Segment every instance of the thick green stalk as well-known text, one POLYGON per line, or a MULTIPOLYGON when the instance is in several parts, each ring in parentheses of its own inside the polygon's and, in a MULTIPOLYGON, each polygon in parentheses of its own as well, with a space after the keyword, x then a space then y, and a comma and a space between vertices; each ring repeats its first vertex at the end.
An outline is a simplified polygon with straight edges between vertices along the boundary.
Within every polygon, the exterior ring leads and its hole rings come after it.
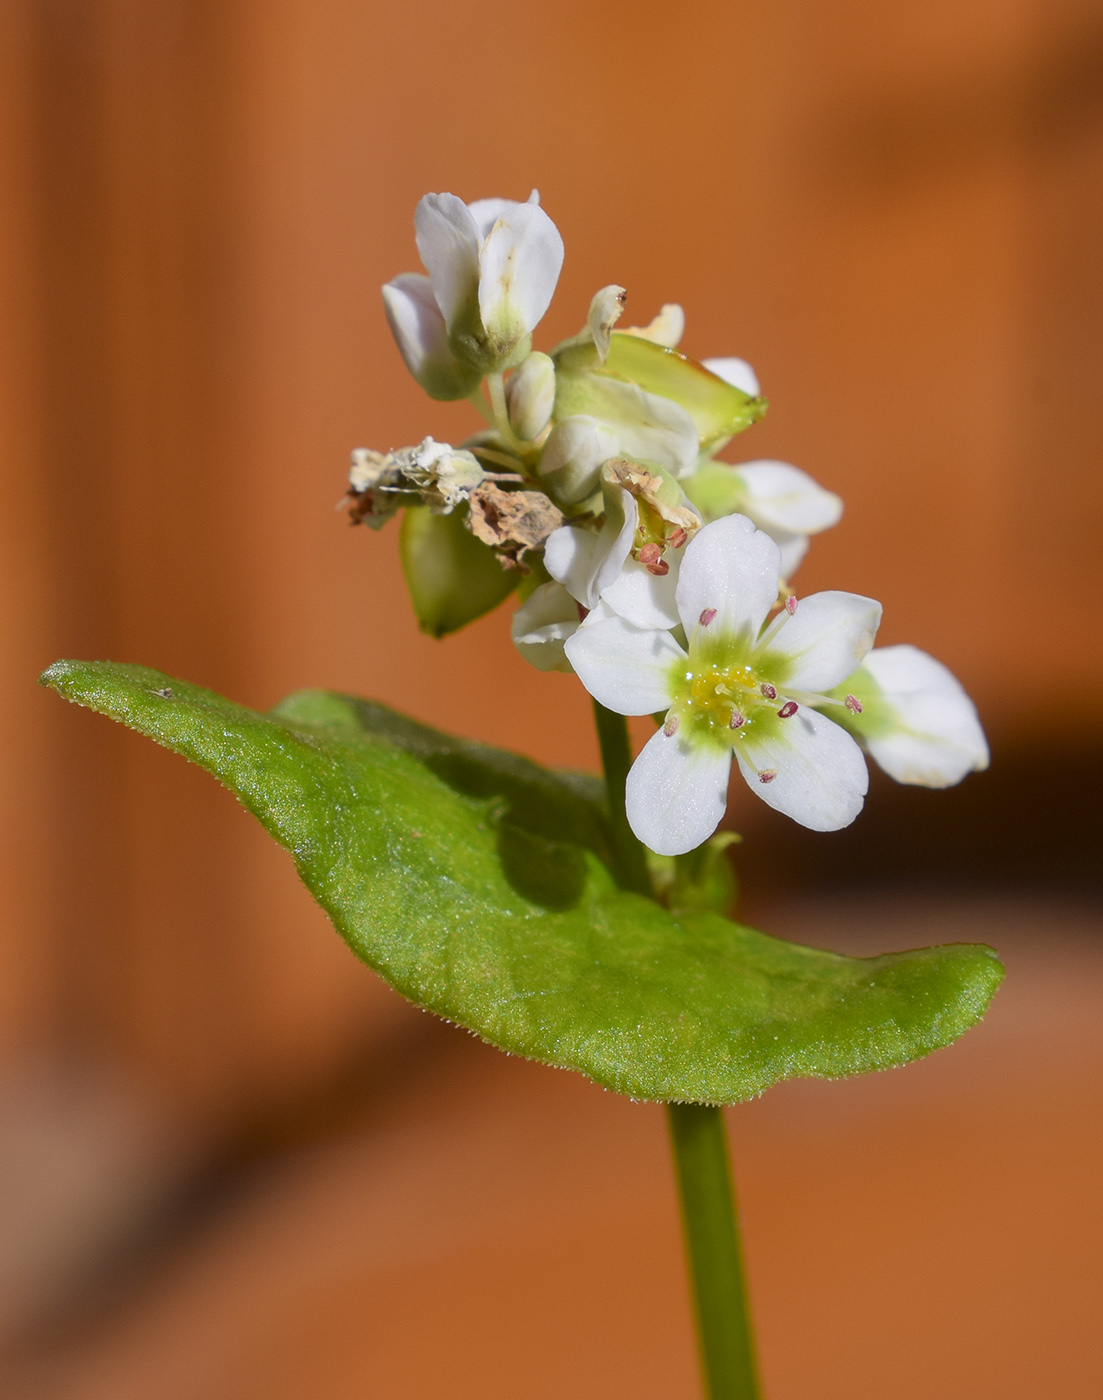
POLYGON ((603 707, 596 699, 594 711, 604 773, 611 832, 621 880, 625 887, 648 896, 653 896, 653 889, 644 848, 629 827, 625 807, 625 784, 632 758, 626 718, 603 707))
POLYGON ((722 1110, 708 1105, 671 1103, 666 1105, 677 1175, 702 1366, 708 1400, 756 1400, 760 1398, 740 1239, 722 1110))

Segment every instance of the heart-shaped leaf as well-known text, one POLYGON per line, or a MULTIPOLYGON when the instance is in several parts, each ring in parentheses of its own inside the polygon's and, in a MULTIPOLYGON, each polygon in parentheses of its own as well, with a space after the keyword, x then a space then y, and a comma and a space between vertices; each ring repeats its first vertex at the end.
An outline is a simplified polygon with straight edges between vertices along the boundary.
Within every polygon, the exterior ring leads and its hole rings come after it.
POLYGON ((125 723, 202 766, 232 790, 293 857, 303 880, 354 950, 403 995, 511 1052, 585 1074, 634 1098, 722 1103, 744 1100, 787 1077, 848 1075, 905 1063, 951 1042, 981 1017, 1003 972, 994 952, 981 946, 953 945, 859 960, 780 941, 707 912, 673 916, 655 902, 617 887, 600 786, 592 778, 545 770, 514 755, 436 732, 372 703, 320 692, 303 692, 264 715, 144 667, 59 661, 42 678, 63 696, 125 723))

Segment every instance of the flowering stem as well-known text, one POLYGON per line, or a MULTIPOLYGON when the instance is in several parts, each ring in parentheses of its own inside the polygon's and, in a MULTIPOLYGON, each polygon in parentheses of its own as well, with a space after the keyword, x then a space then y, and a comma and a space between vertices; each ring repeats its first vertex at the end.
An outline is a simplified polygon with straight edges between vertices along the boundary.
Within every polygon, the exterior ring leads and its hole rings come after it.
POLYGON ((607 709, 594 699, 594 711, 604 774, 611 833, 621 882, 627 889, 652 897, 653 889, 644 848, 629 826, 625 806, 625 785, 632 758, 626 718, 607 709))
POLYGON ((523 456, 527 445, 516 436, 509 421, 503 375, 499 372, 486 375, 486 384, 495 427, 503 441, 509 449, 523 456))
POLYGON ((737 1216, 722 1111, 714 1106, 683 1103, 668 1103, 668 1119, 679 1188, 684 1233, 693 1290, 699 1347, 708 1400, 756 1400, 760 1397, 737 1216))
MULTIPOLYGON (((706 1105, 669 1102, 667 1110, 680 1197, 702 1365, 708 1400, 760 1400, 732 1180, 721 1109, 706 1105)), ((605 778, 609 816, 621 881, 629 888, 652 897, 653 891, 644 848, 629 826, 625 804, 625 785, 632 758, 626 719, 594 701, 594 712, 605 778)))

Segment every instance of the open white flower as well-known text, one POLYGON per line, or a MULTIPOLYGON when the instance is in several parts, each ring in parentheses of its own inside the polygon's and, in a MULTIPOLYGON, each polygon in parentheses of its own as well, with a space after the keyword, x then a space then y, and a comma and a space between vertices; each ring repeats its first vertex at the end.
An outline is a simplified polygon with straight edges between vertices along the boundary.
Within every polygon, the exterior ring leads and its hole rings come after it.
POLYGON ((688 495, 708 522, 736 512, 745 515, 774 539, 781 551, 782 578, 789 579, 807 552, 809 537, 835 525, 842 516, 842 498, 818 485, 808 474, 788 463, 768 459, 736 464, 712 460, 705 462, 694 475, 683 482, 688 495))
POLYGON ((825 592, 792 602, 766 625, 778 592, 780 552, 775 542, 745 517, 734 515, 706 526, 685 549, 676 591, 677 611, 688 642, 688 653, 667 630, 637 628, 622 617, 606 617, 578 629, 565 645, 565 654, 589 692, 604 706, 624 715, 665 712, 665 722, 637 757, 627 781, 626 802, 631 829, 658 854, 677 855, 699 846, 713 832, 724 814, 729 772, 733 755, 749 785, 770 805, 816 831, 846 827, 861 809, 869 777, 860 748, 847 731, 813 707, 833 704, 828 692, 856 670, 871 647, 882 614, 878 602, 846 592, 825 592))
POLYGON ((444 342, 456 361, 481 373, 496 372, 527 354, 527 339, 548 308, 559 277, 564 253, 561 235, 539 204, 535 190, 527 203, 498 199, 479 200, 469 205, 453 194, 428 194, 419 202, 415 216, 417 246, 427 272, 439 322, 434 318, 422 283, 409 275, 395 280, 384 293, 396 338, 408 364, 430 357, 435 365, 441 352, 440 327, 444 329, 444 342), (420 297, 417 335, 411 333, 414 317, 406 307, 415 293, 420 297))
POLYGON ((989 761, 988 746, 974 706, 958 680, 945 666, 923 651, 907 644, 872 650, 858 670, 835 689, 834 695, 846 704, 841 719, 879 766, 898 782, 942 789, 960 782, 969 772, 986 769, 989 761))

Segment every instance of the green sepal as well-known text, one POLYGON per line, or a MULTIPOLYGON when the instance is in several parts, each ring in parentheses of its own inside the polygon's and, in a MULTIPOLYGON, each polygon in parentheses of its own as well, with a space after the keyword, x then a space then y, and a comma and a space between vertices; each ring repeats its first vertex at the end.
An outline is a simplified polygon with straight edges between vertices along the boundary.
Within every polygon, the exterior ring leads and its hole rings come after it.
POLYGON ((781 1079, 799 1076, 836 1077, 903 1064, 951 1042, 980 1018, 1003 974, 992 950, 959 944, 859 960, 778 940, 710 913, 674 916, 657 903, 617 887, 600 786, 593 778, 545 770, 517 756, 433 731, 373 703, 321 692, 300 692, 264 715, 147 668, 106 663, 58 662, 41 679, 66 698, 108 715, 200 765, 230 789, 292 856, 302 879, 356 954, 406 997, 508 1051, 583 1074, 633 1098, 724 1103, 750 1099, 781 1079))
POLYGON ((690 501, 699 509, 706 524, 734 513, 740 512, 747 495, 747 488, 737 473, 737 467, 729 463, 708 459, 691 475, 682 479, 681 484, 690 501))
POLYGON ((715 835, 694 850, 675 857, 664 857, 648 851, 648 863, 656 893, 663 904, 675 914, 711 912, 731 917, 734 912, 738 895, 738 882, 733 865, 727 854, 728 849, 743 839, 735 832, 722 832, 715 835))
MULTIPOLYGON (((595 345, 581 336, 565 343, 553 352, 561 379, 567 382, 587 376, 631 381, 646 392, 674 401, 686 410, 696 427, 701 446, 704 450, 742 431, 763 417, 768 406, 765 398, 749 396, 707 369, 704 365, 681 352, 624 332, 613 332, 607 359, 600 364, 595 345)), ((560 391, 557 416, 570 412, 588 412, 582 393, 572 393, 565 385, 560 391)))
POLYGON ((519 571, 504 569, 493 552, 466 528, 466 504, 445 515, 434 514, 424 505, 405 510, 400 531, 400 556, 411 600, 421 629, 438 638, 459 629, 496 607, 516 588, 521 576, 519 571))

